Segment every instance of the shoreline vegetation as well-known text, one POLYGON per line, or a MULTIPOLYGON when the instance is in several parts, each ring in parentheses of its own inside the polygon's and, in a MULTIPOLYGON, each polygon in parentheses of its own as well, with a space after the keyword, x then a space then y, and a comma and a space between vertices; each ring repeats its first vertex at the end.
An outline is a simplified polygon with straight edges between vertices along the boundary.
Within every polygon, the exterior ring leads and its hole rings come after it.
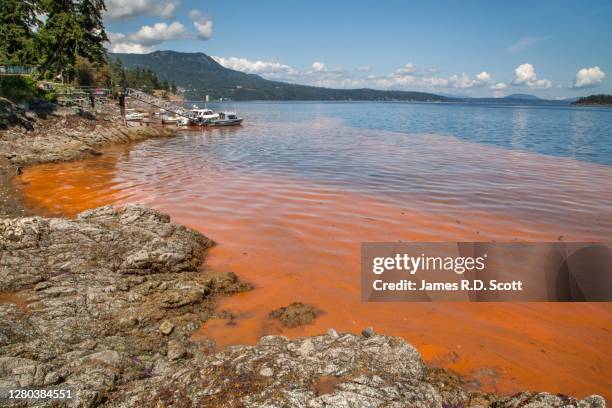
MULTIPOLYGON (((68 387, 75 392, 76 401, 83 406, 124 407, 138 405, 161 405, 189 404, 215 406, 231 401, 230 405, 255 407, 267 404, 324 406, 341 404, 374 405, 381 404, 444 407, 533 407, 548 406, 605 407, 605 401, 597 395, 579 399, 545 393, 524 392, 510 397, 468 390, 463 379, 449 371, 426 366, 417 350, 402 339, 377 334, 370 328, 357 335, 330 330, 324 335, 291 340, 281 336, 265 336, 254 346, 235 346, 219 352, 211 341, 191 341, 190 334, 209 318, 223 312, 216 309, 216 297, 252 289, 232 273, 207 270, 203 264, 206 252, 213 242, 198 232, 171 223, 168 215, 132 203, 121 209, 103 207, 83 212, 74 219, 27 217, 10 187, 0 206, 0 248, 6 253, 0 266, 2 302, 0 306, 0 379, 5 386, 43 388, 68 387)), ((157 127, 127 127, 112 120, 118 113, 116 107, 110 105, 93 112, 48 106, 52 111, 25 110, 4 99, 2 117, 12 123, 0 133, 0 162, 1 184, 6 187, 25 165, 72 160, 100 154, 100 149, 115 143, 130 143, 152 137, 171 137, 175 131, 157 127)), ((272 318, 292 317, 290 322, 307 323, 318 314, 305 305, 295 304, 271 313, 272 318), (295 314, 304 309, 304 317, 295 314)))
POLYGON ((598 94, 600 95, 592 95, 585 97, 580 98, 572 105, 589 106, 612 106, 612 95, 598 94))

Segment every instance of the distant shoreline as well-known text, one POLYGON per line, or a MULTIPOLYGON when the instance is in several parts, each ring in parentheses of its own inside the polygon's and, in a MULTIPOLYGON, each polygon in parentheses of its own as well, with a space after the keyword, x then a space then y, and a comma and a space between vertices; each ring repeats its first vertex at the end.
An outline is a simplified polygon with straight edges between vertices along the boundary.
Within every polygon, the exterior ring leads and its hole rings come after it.
POLYGON ((612 95, 598 94, 600 95, 589 95, 591 96, 581 98, 574 102, 573 105, 580 106, 604 106, 608 107, 612 106, 612 95))

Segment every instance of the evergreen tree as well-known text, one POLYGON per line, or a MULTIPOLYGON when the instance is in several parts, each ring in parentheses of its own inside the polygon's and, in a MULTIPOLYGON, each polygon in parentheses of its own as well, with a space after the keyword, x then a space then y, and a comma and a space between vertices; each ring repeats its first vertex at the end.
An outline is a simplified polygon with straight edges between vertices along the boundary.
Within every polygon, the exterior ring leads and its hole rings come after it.
POLYGON ((38 0, 0 0, 0 63, 18 65, 27 65, 35 63, 37 54, 34 48, 34 43, 35 33, 41 23, 37 17, 37 13, 40 12, 40 6, 38 0))
POLYGON ((42 10, 47 16, 45 23, 39 31, 36 37, 36 43, 40 58, 39 72, 43 75, 49 72, 72 75, 77 56, 85 58, 96 64, 104 63, 105 55, 104 43, 108 40, 102 20, 102 13, 105 9, 104 0, 40 0, 42 10))
POLYGON ((122 88, 126 86, 126 74, 121 61, 118 57, 115 61, 110 60, 111 82, 112 87, 120 87, 122 88))

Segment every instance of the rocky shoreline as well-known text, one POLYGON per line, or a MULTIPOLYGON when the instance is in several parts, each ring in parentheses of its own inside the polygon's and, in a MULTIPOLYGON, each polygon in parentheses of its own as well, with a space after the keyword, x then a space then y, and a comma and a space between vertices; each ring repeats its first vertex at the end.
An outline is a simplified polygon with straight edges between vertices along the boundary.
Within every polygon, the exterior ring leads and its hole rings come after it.
POLYGON ((12 179, 21 172, 22 168, 35 164, 76 160, 93 155, 99 155, 102 148, 115 144, 123 144, 136 142, 151 138, 170 137, 175 135, 175 129, 157 127, 135 126, 125 126, 121 121, 115 106, 102 106, 94 112, 71 108, 62 108, 36 104, 27 109, 16 105, 4 98, 0 98, 0 122, 6 129, 0 129, 0 217, 27 215, 13 186, 12 179))
POLYGON ((214 312, 214 295, 220 293, 230 293, 250 289, 232 274, 219 274, 199 271, 205 249, 213 245, 212 241, 197 232, 172 224, 167 215, 136 205, 129 205, 119 211, 105 207, 81 213, 75 220, 35 217, 4 219, 0 221, 0 248, 3 253, 0 263, 0 291, 14 293, 28 305, 25 309, 13 304, 0 304, 0 388, 17 387, 64 387, 77 391, 77 401, 85 406, 95 406, 103 402, 110 392, 120 385, 158 375, 168 368, 163 365, 188 356, 212 351, 205 344, 198 348, 188 341, 189 334, 214 312))
MULTIPOLYGON (((216 273, 200 268, 207 250, 214 242, 197 232, 171 223, 167 215, 139 205, 128 205, 120 210, 103 207, 81 213, 74 219, 27 217, 0 220, 0 290, 18 296, 24 304, 0 303, 0 388, 68 389, 73 391, 73 405, 86 407, 177 406, 198 406, 259 407, 263 406, 448 407, 605 407, 602 397, 592 396, 582 400, 543 393, 524 393, 508 398, 464 390, 461 379, 443 370, 426 367, 416 349, 401 339, 376 334, 366 329, 361 336, 329 330, 326 335, 290 340, 282 336, 265 336, 254 346, 235 346, 216 353, 212 343, 191 341, 190 334, 215 313, 215 297, 251 289, 230 273, 216 273)), ((16 401, 0 400, 7 406, 21 406, 16 401)))
MULTIPOLYGON (((509 397, 466 391, 460 378, 446 371, 425 366, 417 350, 402 339, 379 335, 368 329, 358 336, 330 329, 326 335, 290 340, 281 336, 265 336, 255 346, 235 346, 216 353, 213 343, 191 341, 190 334, 216 312, 215 297, 251 289, 233 274, 208 271, 201 264, 213 242, 200 233, 172 223, 166 214, 135 204, 119 210, 103 207, 83 212, 74 219, 26 217, 9 183, 22 167, 36 163, 76 159, 99 152, 102 146, 172 135, 160 128, 127 128, 87 114, 57 113, 45 120, 17 110, 18 120, 0 134, 0 194, 6 194, 0 203, 0 291, 21 301, 0 303, 0 388, 71 389, 74 395, 68 406, 94 407, 171 406, 275 407, 280 406, 337 407, 605 407, 604 399, 595 395, 581 400, 543 393, 524 393, 509 397), (33 130, 21 122, 25 118, 32 124, 33 130)), ((315 319, 317 312, 299 303, 271 314, 290 323, 315 319), (303 309, 309 314, 304 317, 295 313, 303 309)), ((41 406, 41 402, 0 399, 0 406, 41 406)), ((42 406, 55 406, 50 400, 42 406)))

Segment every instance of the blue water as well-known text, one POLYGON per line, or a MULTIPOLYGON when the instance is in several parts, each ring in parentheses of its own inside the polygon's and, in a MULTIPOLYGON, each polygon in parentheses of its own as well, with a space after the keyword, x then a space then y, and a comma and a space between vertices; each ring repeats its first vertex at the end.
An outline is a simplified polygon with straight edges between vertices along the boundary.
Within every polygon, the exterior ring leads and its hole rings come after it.
POLYGON ((423 133, 453 136, 471 142, 480 143, 510 149, 521 150, 553 156, 568 157, 587 162, 612 165, 612 108, 556 106, 507 106, 479 104, 407 103, 379 102, 242 102, 238 103, 210 104, 214 108, 235 110, 248 121, 264 122, 309 121, 325 118, 341 119, 348 127, 409 133, 423 133))

